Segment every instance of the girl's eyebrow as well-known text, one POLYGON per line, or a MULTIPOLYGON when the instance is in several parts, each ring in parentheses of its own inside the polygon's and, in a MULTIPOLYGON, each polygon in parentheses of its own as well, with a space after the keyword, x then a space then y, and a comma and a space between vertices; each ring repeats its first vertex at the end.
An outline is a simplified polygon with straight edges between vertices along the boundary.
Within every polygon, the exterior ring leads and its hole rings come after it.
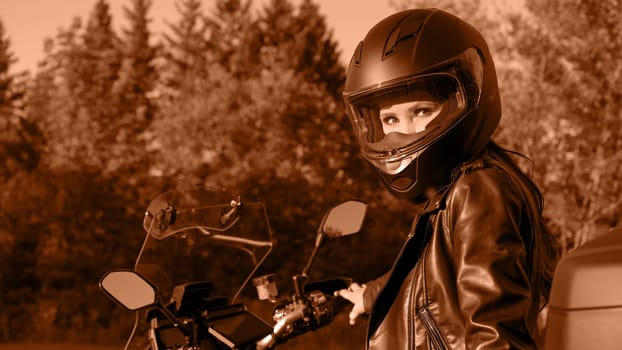
POLYGON ((420 105, 437 107, 441 105, 441 103, 439 103, 432 101, 423 100, 419 101, 415 101, 416 103, 409 107, 409 111, 410 110, 414 109, 422 107, 420 105))

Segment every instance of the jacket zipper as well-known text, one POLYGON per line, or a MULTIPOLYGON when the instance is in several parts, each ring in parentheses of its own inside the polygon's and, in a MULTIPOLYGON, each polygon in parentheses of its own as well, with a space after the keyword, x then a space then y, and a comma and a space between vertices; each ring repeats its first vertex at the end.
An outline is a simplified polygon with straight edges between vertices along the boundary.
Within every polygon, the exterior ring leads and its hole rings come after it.
MULTIPOLYGON (((444 350, 448 349, 441 332, 426 306, 422 306, 417 312, 418 317, 420 318, 426 329, 430 340, 433 346, 437 350, 444 350)), ((420 258, 421 262, 423 290, 425 301, 425 305, 429 305, 429 302, 427 290, 427 283, 426 268, 425 264, 429 248, 427 244, 420 258)))
POLYGON ((429 312, 424 306, 418 312, 419 317, 422 321, 425 326, 429 336, 435 348, 439 350, 446 350, 447 346, 440 331, 437 326, 429 312))
MULTIPOLYGON (((416 270, 420 267, 417 262, 413 268, 414 273, 409 284, 409 289, 407 295, 407 309, 410 314, 407 318, 407 326, 408 328, 407 337, 408 350, 415 350, 416 344, 415 339, 415 318, 413 314, 416 309, 414 301, 417 279, 417 274, 416 270)), ((419 254, 419 261, 422 271, 425 271, 425 256, 427 253, 427 242, 421 254, 419 254)), ((416 224, 409 234, 409 238, 412 238, 416 233, 416 224)), ((427 234, 429 227, 429 221, 426 224, 425 231, 418 233, 421 234, 427 234)), ((417 224, 421 216, 420 214, 417 218, 417 224)), ((430 218, 426 218, 427 221, 430 218)))
MULTIPOLYGON (((415 346, 414 335, 414 318, 409 315, 407 318, 407 328, 408 326, 407 338, 408 350, 414 350, 415 346)), ((414 290, 417 278, 416 277, 416 271, 414 276, 413 275, 409 285, 407 304, 407 311, 408 309, 410 314, 411 310, 414 310, 413 303, 414 294, 414 290)))

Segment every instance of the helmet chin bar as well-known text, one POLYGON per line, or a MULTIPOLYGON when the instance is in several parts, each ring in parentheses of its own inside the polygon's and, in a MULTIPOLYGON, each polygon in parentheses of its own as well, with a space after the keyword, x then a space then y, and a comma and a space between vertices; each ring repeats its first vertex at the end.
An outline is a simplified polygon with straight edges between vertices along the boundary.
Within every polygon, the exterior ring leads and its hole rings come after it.
POLYGON ((412 186, 416 184, 416 179, 410 177, 404 176, 400 176, 393 178, 390 183, 390 186, 394 189, 399 191, 403 191, 408 189, 412 187, 412 186))
POLYGON ((378 168, 380 174, 383 182, 393 194, 400 196, 407 195, 415 188, 418 181, 418 158, 409 157, 403 159, 399 164, 399 170, 393 171, 390 173, 379 167, 378 168))
POLYGON ((412 204, 420 204, 426 201, 427 197, 425 193, 425 189, 419 178, 419 157, 410 157, 404 166, 402 170, 394 174, 383 172, 381 168, 376 167, 377 172, 381 179, 381 182, 389 192, 397 198, 404 200, 412 204))
POLYGON ((370 160, 370 165, 374 165, 377 174, 380 178, 380 182, 388 192, 396 198, 406 203, 417 206, 423 204, 432 198, 447 185, 451 183, 451 174, 454 164, 458 164, 463 161, 463 157, 451 151, 455 148, 450 139, 443 139, 438 142, 431 145, 424 151, 417 154, 403 170, 395 174, 389 174, 384 172, 372 162, 370 160), (444 154, 443 159, 447 162, 439 162, 437 154, 444 154))

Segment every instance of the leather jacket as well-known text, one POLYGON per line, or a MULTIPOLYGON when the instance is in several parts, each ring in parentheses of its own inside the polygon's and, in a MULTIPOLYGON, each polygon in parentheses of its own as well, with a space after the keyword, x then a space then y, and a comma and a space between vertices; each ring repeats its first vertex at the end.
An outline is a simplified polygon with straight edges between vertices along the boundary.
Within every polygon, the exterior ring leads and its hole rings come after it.
POLYGON ((461 168, 460 174, 446 190, 436 194, 414 221, 412 229, 390 271, 379 279, 368 284, 364 296, 365 304, 370 310, 367 340, 367 349, 536 349, 534 338, 537 327, 537 317, 541 300, 533 300, 528 275, 530 260, 530 227, 526 216, 524 195, 513 186, 503 170, 480 159, 461 168))

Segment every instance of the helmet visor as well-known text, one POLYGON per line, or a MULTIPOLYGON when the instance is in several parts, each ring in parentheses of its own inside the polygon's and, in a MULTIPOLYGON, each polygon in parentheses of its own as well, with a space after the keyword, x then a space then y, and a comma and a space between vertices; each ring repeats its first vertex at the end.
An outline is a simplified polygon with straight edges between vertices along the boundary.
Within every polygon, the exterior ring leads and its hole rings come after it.
POLYGON ((421 151, 451 127, 467 108, 464 93, 458 81, 453 75, 446 73, 437 73, 408 79, 376 89, 346 97, 346 103, 350 117, 364 156, 382 169, 392 163, 389 167, 396 171, 405 166, 404 161, 410 162, 421 151))

